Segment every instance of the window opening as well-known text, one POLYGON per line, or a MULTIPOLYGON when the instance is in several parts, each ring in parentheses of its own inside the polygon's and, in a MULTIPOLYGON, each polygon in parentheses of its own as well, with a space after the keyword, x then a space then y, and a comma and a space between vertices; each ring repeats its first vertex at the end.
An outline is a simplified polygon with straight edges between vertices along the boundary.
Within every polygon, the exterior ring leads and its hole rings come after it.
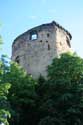
POLYGON ((15 60, 15 63, 16 61, 19 65, 20 61, 19 56, 17 56, 15 60))
POLYGON ((48 43, 48 41, 45 42, 48 43))
POLYGON ((48 32, 47 35, 48 38, 50 36, 48 32))
POLYGON ((39 41, 42 42, 42 40, 39 41))
POLYGON ((38 35, 36 31, 34 31, 30 33, 30 40, 36 40, 38 37, 38 35))
POLYGON ((70 42, 68 38, 69 37, 66 37, 66 41, 69 47, 71 47, 70 42))
POLYGON ((50 45, 48 43, 48 50, 50 50, 50 45))

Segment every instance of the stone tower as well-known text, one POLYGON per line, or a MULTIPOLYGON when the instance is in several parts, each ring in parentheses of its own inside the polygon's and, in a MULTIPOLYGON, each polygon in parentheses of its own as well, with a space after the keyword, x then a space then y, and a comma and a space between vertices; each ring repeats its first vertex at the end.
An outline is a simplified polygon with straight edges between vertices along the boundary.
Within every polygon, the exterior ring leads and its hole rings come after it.
POLYGON ((54 21, 53 22, 45 24, 43 24, 39 26, 35 27, 31 29, 19 36, 15 39, 12 45, 12 60, 17 62, 18 63, 30 74, 32 74, 33 78, 37 78, 41 75, 46 76, 46 74, 47 66, 51 64, 53 59, 53 58, 57 57, 62 53, 66 52, 71 51, 71 46, 70 41, 72 37, 70 33, 65 29, 54 21))

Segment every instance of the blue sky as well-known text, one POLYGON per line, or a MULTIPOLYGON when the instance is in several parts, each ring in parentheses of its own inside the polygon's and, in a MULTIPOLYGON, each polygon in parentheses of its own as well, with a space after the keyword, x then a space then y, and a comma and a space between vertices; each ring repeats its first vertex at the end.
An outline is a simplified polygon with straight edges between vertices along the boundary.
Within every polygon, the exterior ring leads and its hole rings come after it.
POLYGON ((0 23, 1 21, 0 34, 2 35, 3 41, 4 42, 3 49, 1 52, 7 54, 10 58, 11 56, 11 46, 14 39, 19 35, 29 29, 33 27, 41 24, 50 22, 54 20, 64 27, 66 29, 72 34, 72 42, 71 40, 72 49, 77 52, 79 56, 83 57, 83 36, 83 0, 0 0, 0 23))

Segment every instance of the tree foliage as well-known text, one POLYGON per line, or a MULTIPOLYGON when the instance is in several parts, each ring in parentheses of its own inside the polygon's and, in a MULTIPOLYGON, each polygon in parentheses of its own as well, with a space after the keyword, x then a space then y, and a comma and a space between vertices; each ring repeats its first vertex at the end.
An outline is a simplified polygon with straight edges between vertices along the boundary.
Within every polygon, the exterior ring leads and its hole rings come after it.
POLYGON ((38 80, 35 80, 29 75, 17 64, 13 62, 10 63, 10 66, 4 59, 4 57, 1 58, 0 67, 0 118, 1 122, 7 123, 7 117, 9 114, 8 110, 9 111, 11 112, 11 119, 9 119, 9 121, 10 125, 28 125, 26 124, 33 125, 83 125, 83 59, 74 54, 66 53, 67 54, 62 54, 60 58, 55 58, 50 66, 48 66, 48 74, 47 79, 44 79, 41 75, 38 80), (11 83, 11 87, 10 89, 10 85, 11 83), (9 94, 8 92, 9 89, 9 94), (9 104, 10 101, 10 106, 9 104))
POLYGON ((56 124, 57 125, 82 125, 83 123, 83 59, 73 54, 73 55, 66 53, 67 54, 62 54, 60 58, 55 58, 50 66, 48 66, 48 79, 45 86, 47 86, 47 88, 44 94, 45 94, 43 98, 42 104, 40 106, 40 110, 42 115, 41 116, 41 120, 39 125, 45 125, 50 124, 50 121, 52 125, 56 124), (49 119, 50 117, 50 120, 49 119))
MULTIPOLYGON (((11 87, 10 83, 6 82, 5 81, 5 75, 6 67, 4 67, 4 62, 5 64, 3 57, 3 55, 0 59, 0 124, 3 123, 6 125, 9 125, 8 120, 9 117, 10 119, 10 114, 9 109, 10 105, 9 107, 9 101, 8 103, 7 97, 9 90, 10 86, 11 87)), ((0 39, 0 44, 1 42, 1 37, 0 39)))
POLYGON ((34 121, 36 106, 36 99, 37 97, 35 89, 35 85, 37 84, 35 80, 33 80, 32 76, 31 76, 27 74, 26 73, 22 68, 23 67, 18 66, 18 64, 12 62, 10 65, 10 67, 9 71, 6 75, 6 80, 10 82, 11 84, 11 86, 8 97, 9 101, 10 101, 11 107, 12 111, 11 109, 12 118, 10 122, 11 125, 15 124, 16 125, 22 125, 31 124, 32 122, 32 118, 34 123, 36 121, 34 121))

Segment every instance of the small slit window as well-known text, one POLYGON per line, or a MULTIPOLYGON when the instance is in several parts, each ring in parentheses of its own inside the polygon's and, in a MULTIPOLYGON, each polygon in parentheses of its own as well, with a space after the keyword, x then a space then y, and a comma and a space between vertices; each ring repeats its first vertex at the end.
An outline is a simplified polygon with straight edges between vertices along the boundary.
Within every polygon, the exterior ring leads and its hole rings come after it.
POLYGON ((50 36, 48 32, 47 35, 48 38, 50 36))
POLYGON ((70 42, 68 38, 69 37, 66 37, 66 41, 68 46, 71 47, 70 42))
POLYGON ((48 43, 48 41, 45 42, 48 43))
POLYGON ((15 63, 16 61, 19 65, 20 61, 19 56, 17 56, 15 60, 15 63))
POLYGON ((50 50, 50 45, 48 43, 48 50, 50 50))
POLYGON ((38 37, 38 35, 36 31, 34 31, 30 33, 30 40, 36 40, 38 37))
POLYGON ((42 42, 42 40, 39 41, 42 42))

